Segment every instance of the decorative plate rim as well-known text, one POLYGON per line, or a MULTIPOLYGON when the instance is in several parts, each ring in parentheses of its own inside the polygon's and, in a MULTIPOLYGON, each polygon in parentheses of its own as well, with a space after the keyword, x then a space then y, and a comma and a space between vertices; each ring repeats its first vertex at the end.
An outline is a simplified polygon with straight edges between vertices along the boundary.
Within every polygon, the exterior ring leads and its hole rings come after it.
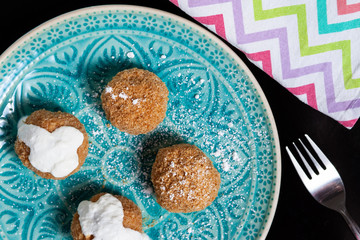
POLYGON ((82 14, 94 12, 119 9, 120 10, 127 10, 148 12, 171 18, 187 25, 202 33, 211 39, 228 53, 240 66, 248 76, 263 103, 263 107, 266 111, 271 128, 274 141, 273 144, 275 147, 274 152, 275 150, 276 172, 276 176, 273 197, 271 207, 268 213, 268 216, 264 226, 258 239, 265 239, 269 231, 275 215, 279 197, 281 180, 281 158, 280 143, 277 129, 274 117, 273 116, 272 111, 266 97, 260 85, 250 70, 237 54, 229 47, 217 36, 206 29, 189 20, 175 14, 154 8, 135 5, 117 4, 108 4, 104 5, 99 5, 77 9, 60 15, 49 20, 43 23, 29 31, 17 40, 4 51, 0 56, 0 65, 17 49, 18 49, 29 40, 38 33, 56 23, 82 14))

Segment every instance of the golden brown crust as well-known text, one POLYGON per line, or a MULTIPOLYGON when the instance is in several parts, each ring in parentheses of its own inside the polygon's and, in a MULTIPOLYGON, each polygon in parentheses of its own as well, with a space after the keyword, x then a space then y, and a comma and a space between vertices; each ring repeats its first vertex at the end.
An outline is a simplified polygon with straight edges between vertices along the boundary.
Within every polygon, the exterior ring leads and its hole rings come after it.
POLYGON ((164 82, 157 76, 153 73, 142 69, 133 68, 118 73, 108 84, 101 95, 102 105, 107 118, 112 124, 120 130, 134 135, 143 134, 151 131, 157 127, 162 122, 165 117, 166 113, 169 92, 164 82))
POLYGON ((56 129, 63 126, 70 126, 75 128, 82 132, 84 136, 83 142, 80 146, 77 151, 79 159, 79 163, 78 167, 65 177, 58 178, 53 176, 51 173, 39 171, 39 170, 32 166, 28 158, 30 153, 30 149, 25 143, 18 139, 16 140, 15 145, 15 151, 22 162, 26 167, 33 171, 38 175, 44 178, 57 180, 64 179, 78 171, 85 161, 88 151, 88 136, 84 126, 76 117, 71 114, 64 112, 53 112, 42 109, 34 112, 26 118, 25 123, 28 124, 32 124, 43 128, 50 132, 52 132, 56 129))
POLYGON ((221 181, 219 173, 213 165, 211 161, 200 149, 193 145, 187 144, 178 144, 166 148, 160 149, 156 157, 155 163, 152 168, 151 178, 154 188, 158 203, 167 210, 171 212, 182 212, 184 213, 198 211, 203 209, 210 205, 217 196, 221 181))
MULTIPOLYGON (((127 198, 119 195, 112 195, 122 202, 124 214, 123 225, 125 228, 129 228, 139 232, 142 232, 142 218, 141 211, 137 205, 134 202, 127 198)), ((80 226, 79 215, 77 211, 74 215, 71 226, 71 233, 73 237, 74 240, 90 240, 94 238, 94 236, 86 236, 82 233, 81 224, 80 226)), ((90 201, 95 202, 102 196, 107 193, 99 193, 91 198, 90 201)))

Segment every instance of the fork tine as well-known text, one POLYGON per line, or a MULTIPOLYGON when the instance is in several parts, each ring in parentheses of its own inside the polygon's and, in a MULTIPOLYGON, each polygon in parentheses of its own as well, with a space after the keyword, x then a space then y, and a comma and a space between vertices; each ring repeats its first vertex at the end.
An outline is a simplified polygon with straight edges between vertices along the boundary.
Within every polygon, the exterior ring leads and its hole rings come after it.
POLYGON ((307 161, 298 148, 295 143, 292 144, 296 147, 295 148, 297 151, 301 159, 309 173, 312 179, 315 175, 316 175, 312 168, 310 166, 307 161))
POLYGON ((332 166, 331 162, 330 161, 321 150, 310 137, 306 134, 305 135, 305 136, 311 145, 321 161, 322 161, 325 166, 325 168, 328 168, 328 166, 332 166))
POLYGON ((322 171, 323 169, 315 158, 310 152, 301 140, 300 138, 299 141, 307 153, 310 158, 314 164, 316 168, 320 173, 321 169, 322 171))
POLYGON ((286 150, 295 168, 299 175, 302 180, 302 181, 306 181, 308 178, 308 177, 301 167, 292 153, 288 147, 286 145, 286 150))

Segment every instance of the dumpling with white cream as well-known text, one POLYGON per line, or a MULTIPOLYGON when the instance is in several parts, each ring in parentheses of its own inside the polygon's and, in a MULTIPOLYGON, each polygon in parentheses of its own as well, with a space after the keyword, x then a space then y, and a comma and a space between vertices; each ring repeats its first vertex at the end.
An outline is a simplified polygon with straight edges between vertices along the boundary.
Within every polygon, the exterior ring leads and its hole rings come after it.
POLYGON ((142 232, 142 217, 141 212, 137 205, 134 202, 127 198, 119 195, 114 195, 107 193, 101 193, 94 196, 88 201, 86 200, 81 202, 78 206, 78 210, 75 214, 71 226, 71 233, 74 240, 107 239, 112 240, 148 240, 150 239, 146 234, 142 232))
POLYGON ((43 178, 54 179, 64 179, 78 171, 85 161, 88 151, 88 136, 84 126, 76 117, 71 114, 63 112, 53 112, 45 110, 39 110, 34 112, 27 117, 20 119, 18 126, 18 130, 17 139, 15 143, 15 151, 25 166, 43 178))

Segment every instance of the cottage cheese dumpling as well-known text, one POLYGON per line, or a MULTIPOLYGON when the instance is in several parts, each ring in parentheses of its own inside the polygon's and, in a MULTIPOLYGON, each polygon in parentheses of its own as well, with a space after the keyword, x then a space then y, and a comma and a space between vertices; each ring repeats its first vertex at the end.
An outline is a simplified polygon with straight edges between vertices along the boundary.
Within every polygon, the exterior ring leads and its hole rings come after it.
POLYGON ((154 73, 141 69, 134 68, 120 72, 108 83, 101 95, 102 106, 108 120, 121 131, 134 135, 143 134, 151 131, 157 127, 162 122, 165 117, 166 113, 169 92, 164 82, 157 76, 154 73))
POLYGON ((142 232, 142 218, 141 211, 135 203, 127 198, 119 195, 112 195, 108 193, 101 193, 94 196, 88 201, 83 201, 79 204, 78 209, 73 218, 71 226, 71 233, 74 240, 106 239, 116 240, 120 239, 145 240, 149 240, 148 236, 142 232))
POLYGON ((157 199, 157 201, 162 207, 171 212, 181 212, 185 213, 199 211, 205 208, 211 204, 217 196, 221 181, 219 173, 213 165, 211 161, 200 149, 193 145, 187 144, 179 144, 164 148, 159 150, 152 168, 151 178, 157 199))
POLYGON ((78 171, 85 161, 88 151, 88 136, 82 123, 74 116, 68 113, 62 112, 52 112, 45 110, 37 110, 27 117, 20 120, 18 124, 18 135, 15 144, 15 151, 25 166, 43 178, 54 179, 64 179, 78 171))

